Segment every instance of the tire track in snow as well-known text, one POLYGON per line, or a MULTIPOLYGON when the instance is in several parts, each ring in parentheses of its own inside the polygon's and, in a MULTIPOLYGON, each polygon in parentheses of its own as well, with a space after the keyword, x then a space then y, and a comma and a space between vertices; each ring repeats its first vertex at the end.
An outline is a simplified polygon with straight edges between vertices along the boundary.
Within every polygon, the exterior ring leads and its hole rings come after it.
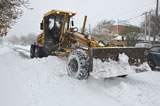
MULTIPOLYGON (((14 48, 12 49, 19 54, 22 58, 30 59, 30 56, 23 52, 22 51, 24 49, 14 48), (19 51, 20 49, 21 51, 19 51)), ((26 51, 26 50, 25 49, 25 51, 26 51)))
POLYGON ((21 55, 21 57, 26 59, 30 59, 30 56, 28 54, 31 52, 29 50, 22 48, 13 46, 9 46, 12 50, 19 54, 20 57, 21 55))

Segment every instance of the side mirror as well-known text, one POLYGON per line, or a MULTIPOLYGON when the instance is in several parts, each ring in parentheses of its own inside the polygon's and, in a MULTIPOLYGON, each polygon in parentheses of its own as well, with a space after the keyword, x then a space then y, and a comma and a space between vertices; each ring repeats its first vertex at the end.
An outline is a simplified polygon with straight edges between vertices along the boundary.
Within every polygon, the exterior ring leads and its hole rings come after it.
POLYGON ((43 30, 43 23, 44 22, 40 23, 40 30, 43 30))
POLYGON ((74 21, 72 19, 71 23, 73 27, 74 25, 74 21))

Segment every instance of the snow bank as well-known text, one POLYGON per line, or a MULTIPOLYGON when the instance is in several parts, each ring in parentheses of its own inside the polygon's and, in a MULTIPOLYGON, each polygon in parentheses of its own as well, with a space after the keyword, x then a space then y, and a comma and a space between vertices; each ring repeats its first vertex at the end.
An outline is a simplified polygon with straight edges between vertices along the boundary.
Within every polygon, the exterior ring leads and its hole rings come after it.
POLYGON ((0 46, 0 54, 1 56, 6 54, 9 53, 10 53, 10 49, 6 47, 3 47, 1 44, 0 46))
POLYGON ((151 70, 147 63, 145 63, 141 65, 138 67, 134 66, 130 66, 128 62, 128 58, 129 60, 128 56, 127 56, 123 53, 124 54, 119 54, 119 61, 115 61, 110 59, 109 60, 108 62, 104 61, 106 62, 103 62, 99 59, 94 59, 93 64, 93 72, 91 74, 94 78, 98 79, 102 79, 112 77, 124 75, 127 75, 135 73, 142 70, 147 71, 151 71, 151 70))
POLYGON ((2 53, 3 50, 5 55, 0 55, 0 68, 1 66, 0 75, 0 106, 55 106, 87 106, 91 105, 93 106, 102 105, 100 106, 111 105, 116 106, 117 103, 115 101, 105 97, 105 93, 104 95, 103 92, 97 92, 97 89, 95 85, 96 90, 92 89, 91 90, 89 84, 91 82, 85 81, 81 81, 73 79, 69 77, 68 77, 66 69, 67 59, 65 58, 61 58, 54 56, 50 56, 46 58, 29 59, 21 57, 18 52, 13 51, 18 48, 17 47, 13 48, 11 46, 7 47, 4 46, 0 48, 0 49, 2 53), (91 101, 95 99, 97 100, 95 101, 91 101))
MULTIPOLYGON (((88 80, 81 81, 68 77, 66 67, 67 58, 61 58, 53 56, 49 56, 48 58, 34 59, 30 59, 22 57, 15 49, 18 50, 17 47, 5 46, 0 46, 0 106, 158 106, 160 103, 160 89, 159 91, 160 85, 160 72, 149 72, 132 75, 125 78, 113 78, 100 80, 102 79, 97 80, 90 76, 88 80)), ((119 66, 113 65, 114 61, 109 60, 112 62, 110 64, 117 70, 119 66)), ((23 47, 20 51, 26 53, 28 49, 23 51, 23 47)), ((122 55, 121 61, 126 57, 122 55)), ((128 64, 124 60, 124 64, 128 64)), ((100 71, 103 67, 99 67, 100 71)))

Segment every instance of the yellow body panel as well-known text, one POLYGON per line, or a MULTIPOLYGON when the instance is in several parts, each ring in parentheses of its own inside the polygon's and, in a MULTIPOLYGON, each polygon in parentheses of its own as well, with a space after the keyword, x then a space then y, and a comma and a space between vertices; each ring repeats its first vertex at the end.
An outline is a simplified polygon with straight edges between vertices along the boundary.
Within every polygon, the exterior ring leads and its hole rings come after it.
POLYGON ((126 44, 124 40, 116 40, 114 41, 113 41, 111 45, 113 46, 111 47, 125 47, 126 45, 126 44))
POLYGON ((52 14, 62 15, 67 14, 71 16, 73 16, 77 14, 77 13, 70 12, 68 11, 56 10, 52 10, 50 11, 45 14, 44 13, 44 17, 45 17, 52 14))
MULTIPOLYGON (((50 15, 63 15, 64 17, 63 23, 61 29, 60 37, 59 38, 59 42, 60 42, 64 45, 72 45, 72 43, 80 42, 80 43, 89 48, 92 47, 98 47, 103 48, 101 47, 105 47, 107 46, 102 46, 96 41, 92 39, 88 39, 87 37, 88 36, 84 34, 85 24, 86 24, 87 16, 85 16, 82 30, 82 33, 75 32, 74 33, 73 28, 69 28, 65 33, 64 30, 67 19, 68 16, 72 17, 72 16, 76 15, 76 13, 64 11, 58 10, 52 10, 50 11, 45 14, 44 13, 43 22, 43 33, 39 35, 38 34, 37 41, 37 45, 44 45, 45 43, 44 36, 45 38, 45 17, 49 16, 50 15), (63 36, 64 33, 68 34, 68 36, 63 36)), ((73 50, 71 49, 64 49, 65 52, 64 53, 56 52, 51 53, 55 55, 58 56, 68 56, 71 51, 73 50)), ((114 45, 113 43, 112 45, 108 45, 107 47, 113 47, 114 45)))
POLYGON ((63 49, 67 52, 71 52, 73 50, 71 49, 63 49))
POLYGON ((68 56, 70 54, 66 52, 61 53, 59 52, 60 53, 56 52, 58 53, 54 52, 51 54, 58 56, 68 56))

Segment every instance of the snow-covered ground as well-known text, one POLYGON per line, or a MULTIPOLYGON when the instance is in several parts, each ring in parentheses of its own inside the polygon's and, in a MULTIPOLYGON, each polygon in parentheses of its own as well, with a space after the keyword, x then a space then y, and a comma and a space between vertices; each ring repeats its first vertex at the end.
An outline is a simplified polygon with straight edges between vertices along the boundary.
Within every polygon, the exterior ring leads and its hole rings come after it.
POLYGON ((15 45, 17 46, 7 45, 0 45, 0 106, 160 106, 160 72, 156 71, 151 71, 130 75, 125 78, 94 79, 91 75, 88 80, 81 81, 68 77, 66 67, 67 58, 61 57, 50 56, 46 58, 38 59, 40 58, 34 59, 29 59, 29 46, 21 46, 15 45))

